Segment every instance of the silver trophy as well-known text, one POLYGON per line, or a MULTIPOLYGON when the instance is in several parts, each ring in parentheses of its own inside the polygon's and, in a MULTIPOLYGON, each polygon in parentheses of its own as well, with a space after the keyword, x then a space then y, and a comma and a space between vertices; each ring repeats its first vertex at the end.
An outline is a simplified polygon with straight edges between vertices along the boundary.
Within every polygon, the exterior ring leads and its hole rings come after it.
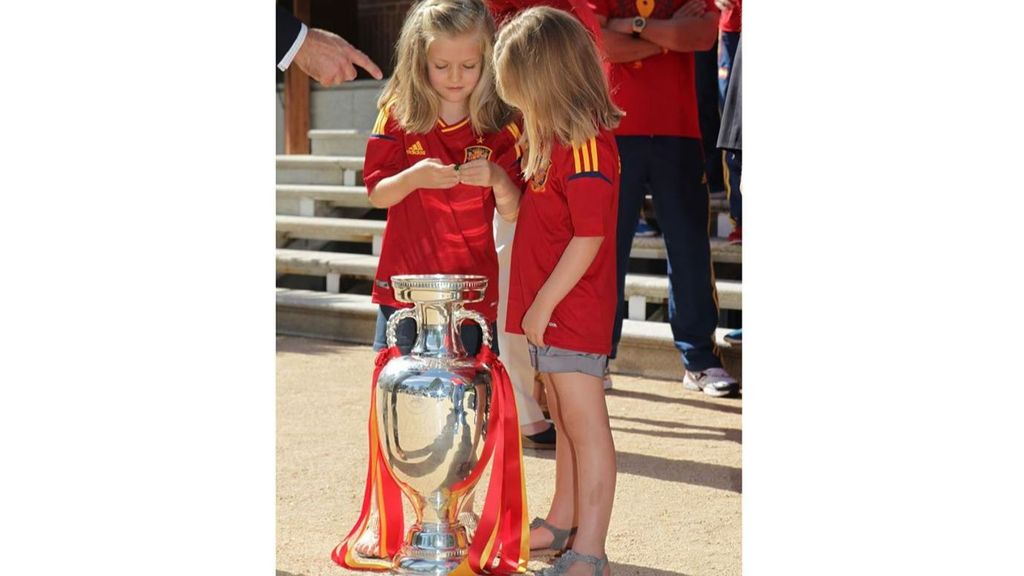
POLYGON ((396 299, 415 306, 394 312, 387 325, 388 346, 395 345, 397 324, 404 318, 414 318, 418 328, 418 336, 410 355, 392 358, 379 373, 376 392, 377 412, 383 454, 397 482, 412 504, 417 521, 406 533, 404 544, 393 560, 395 573, 438 576, 447 575, 459 565, 466 553, 469 542, 466 529, 458 520, 461 509, 473 491, 476 481, 463 485, 476 466, 483 449, 492 394, 491 375, 488 367, 467 354, 461 342, 460 325, 465 320, 475 321, 482 327, 484 344, 490 345, 491 335, 487 321, 482 315, 465 309, 463 304, 482 301, 488 280, 484 276, 452 275, 404 275, 391 278, 396 299))

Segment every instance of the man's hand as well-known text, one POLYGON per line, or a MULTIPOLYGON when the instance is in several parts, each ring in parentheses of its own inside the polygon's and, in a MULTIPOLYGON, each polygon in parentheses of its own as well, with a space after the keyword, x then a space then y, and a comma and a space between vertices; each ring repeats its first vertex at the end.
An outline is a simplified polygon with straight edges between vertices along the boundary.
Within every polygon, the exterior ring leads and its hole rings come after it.
POLYGON ((336 34, 321 29, 309 28, 306 37, 293 61, 307 74, 324 86, 330 86, 340 84, 355 78, 357 74, 355 66, 363 68, 378 80, 383 77, 380 69, 369 57, 336 34))
POLYGON ((458 168, 457 172, 460 182, 466 184, 484 187, 491 187, 495 185, 495 174, 502 169, 488 160, 481 158, 462 165, 458 168))
POLYGON ((427 158, 417 163, 412 167, 415 177, 414 184, 414 188, 431 189, 447 189, 452 187, 459 183, 459 179, 455 169, 455 165, 446 165, 436 158, 427 158))
POLYGON ((521 323, 521 326, 528 341, 536 346, 545 346, 544 339, 544 335, 549 323, 552 310, 544 306, 536 299, 526 313, 521 323))

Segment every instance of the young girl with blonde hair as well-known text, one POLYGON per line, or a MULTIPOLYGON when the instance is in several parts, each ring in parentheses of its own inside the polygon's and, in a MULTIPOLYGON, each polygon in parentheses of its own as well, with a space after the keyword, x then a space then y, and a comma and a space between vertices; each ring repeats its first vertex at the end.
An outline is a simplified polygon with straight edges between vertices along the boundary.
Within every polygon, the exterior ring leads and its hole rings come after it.
POLYGON ((512 256, 506 329, 526 335, 535 369, 549 376, 548 402, 558 433, 555 492, 547 516, 531 524, 531 549, 546 542, 551 549, 563 546, 576 519, 579 527, 573 545, 543 575, 600 576, 610 574, 605 548, 616 483, 615 453, 602 384, 616 308, 616 232, 619 174, 618 152, 612 131, 624 114, 611 101, 595 45, 579 21, 563 11, 544 7, 527 9, 504 25, 495 44, 494 55, 498 95, 523 113, 525 155, 522 168, 528 183, 521 199, 512 256))
MULTIPOLYGON (((373 292, 373 302, 381 304, 375 349, 385 348, 384 327, 394 309, 408 305, 395 301, 389 278, 399 274, 482 274, 490 279, 484 301, 468 306, 492 322, 496 321, 497 285, 497 261, 491 225, 495 209, 503 218, 515 220, 520 193, 518 170, 518 128, 511 121, 511 110, 496 96, 491 58, 495 26, 483 0, 424 0, 412 6, 398 39, 396 67, 379 100, 380 113, 369 138, 364 169, 364 180, 372 206, 389 210, 373 292)), ((399 348, 412 347, 414 323, 406 319, 399 327, 399 348)), ((466 323, 464 338, 468 353, 479 347, 480 328, 466 323)))
MULTIPOLYGON (((380 306, 373 349, 386 348, 386 323, 397 308, 409 306, 396 300, 391 287, 391 276, 406 274, 483 274, 489 279, 484 301, 466 306, 482 314, 495 330, 498 295, 498 265, 492 229, 494 211, 509 221, 516 218, 522 182, 519 175, 519 130, 512 120, 510 108, 496 96, 491 57, 496 26, 483 0, 423 0, 411 7, 396 47, 396 67, 378 102, 380 111, 368 141, 363 176, 371 205, 389 210, 371 300, 380 306)), ((468 354, 477 354, 482 344, 482 330, 474 322, 462 325, 462 342, 468 354)), ((414 320, 406 319, 398 325, 397 346, 406 355, 417 338, 414 320)), ((354 548, 363 555, 379 555, 377 530, 367 530, 354 548)))

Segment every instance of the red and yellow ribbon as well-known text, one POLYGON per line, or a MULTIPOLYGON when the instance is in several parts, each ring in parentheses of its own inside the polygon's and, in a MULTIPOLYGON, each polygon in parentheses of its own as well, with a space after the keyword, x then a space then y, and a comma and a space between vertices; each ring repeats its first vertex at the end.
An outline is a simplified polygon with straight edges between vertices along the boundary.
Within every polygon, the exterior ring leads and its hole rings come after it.
MULTIPOLYGON (((491 374, 492 398, 485 442, 480 460, 465 480, 452 487, 452 493, 463 493, 477 482, 492 459, 494 463, 480 520, 466 556, 450 576, 463 576, 489 574, 500 576, 525 572, 529 557, 527 506, 521 444, 515 401, 508 373, 489 347, 483 347, 477 357, 478 361, 490 367, 491 374)), ((332 554, 332 559, 342 566, 353 569, 382 571, 392 568, 392 559, 400 547, 404 533, 401 493, 381 450, 376 414, 376 386, 380 371, 389 359, 401 355, 397 348, 391 347, 377 355, 370 404, 370 453, 363 507, 355 526, 332 554), (377 493, 376 506, 380 520, 378 533, 381 550, 386 558, 364 558, 353 553, 350 547, 365 532, 374 503, 373 493, 377 493)))
POLYGON ((384 571, 392 568, 391 559, 401 546, 404 534, 404 520, 401 491, 387 466, 380 444, 376 410, 376 384, 380 373, 387 361, 400 355, 398 349, 393 347, 381 351, 375 359, 375 368, 372 381, 368 430, 369 434, 369 452, 367 477, 362 510, 356 524, 345 538, 333 551, 331 557, 338 564, 349 569, 384 571), (371 511, 376 508, 379 520, 378 533, 379 549, 385 553, 386 558, 368 558, 354 553, 352 546, 366 531, 371 511))

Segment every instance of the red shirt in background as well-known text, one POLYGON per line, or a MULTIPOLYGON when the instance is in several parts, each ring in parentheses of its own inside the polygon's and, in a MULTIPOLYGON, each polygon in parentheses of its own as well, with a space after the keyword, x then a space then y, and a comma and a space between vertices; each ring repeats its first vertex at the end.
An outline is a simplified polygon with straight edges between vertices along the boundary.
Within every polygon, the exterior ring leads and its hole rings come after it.
POLYGON ((545 344, 584 353, 609 354, 617 300, 616 251, 616 233, 620 164, 613 132, 602 130, 581 147, 573 148, 557 142, 553 146, 550 166, 544 174, 535 175, 527 185, 522 196, 512 252, 506 331, 523 335, 522 320, 538 292, 551 274, 573 236, 604 236, 603 241, 595 258, 580 280, 554 309, 544 336, 545 344))
MULTIPOLYGON (((498 265, 492 230, 495 202, 492 188, 459 184, 450 189, 417 189, 388 209, 387 223, 372 294, 372 302, 395 307, 411 306, 395 300, 389 278, 401 274, 478 274, 489 278, 485 300, 466 307, 481 313, 491 322, 496 321, 498 297, 498 265)), ((364 167, 364 181, 368 192, 372 192, 381 180, 399 173, 425 158, 437 158, 445 164, 461 164, 480 157, 485 157, 502 167, 517 184, 522 182, 519 164, 520 149, 516 144, 521 129, 513 123, 496 133, 478 137, 472 131, 468 118, 449 127, 440 120, 428 134, 411 134, 404 132, 385 110, 380 113, 368 141, 364 167)))
MULTIPOLYGON (((658 54, 638 61, 608 64, 608 75, 613 101, 627 113, 616 130, 616 135, 636 135, 649 136, 658 135, 700 138, 700 134, 694 73, 694 54, 671 51, 665 54, 658 54)), ((635 0, 589 0, 595 14, 609 18, 631 18, 640 15, 635 0)), ((649 19, 669 19, 685 0, 655 0, 649 19)), ((705 0, 709 11, 718 12, 713 0, 705 0)))
POLYGON ((598 23, 586 0, 488 0, 487 3, 499 30, 506 21, 525 9, 537 6, 548 6, 571 13, 587 28, 595 42, 600 48, 602 41, 602 37, 598 23))
POLYGON ((734 0, 735 7, 722 11, 719 24, 719 30, 727 32, 741 32, 741 15, 742 11, 741 6, 741 0, 734 0))

